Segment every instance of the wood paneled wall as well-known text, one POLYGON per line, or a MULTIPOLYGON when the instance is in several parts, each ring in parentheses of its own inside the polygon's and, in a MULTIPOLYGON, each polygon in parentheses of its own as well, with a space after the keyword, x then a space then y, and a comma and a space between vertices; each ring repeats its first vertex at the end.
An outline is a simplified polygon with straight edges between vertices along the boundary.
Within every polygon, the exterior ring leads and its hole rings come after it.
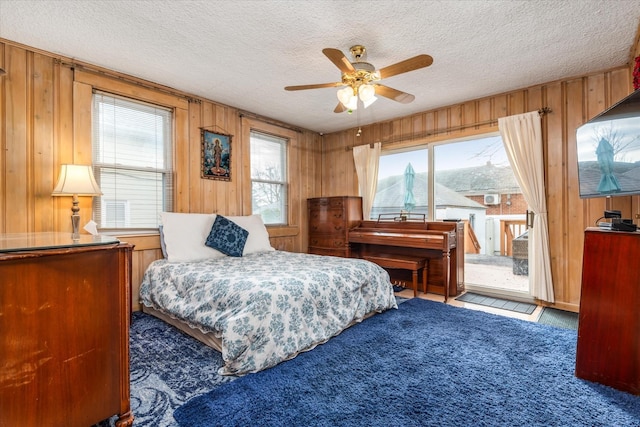
POLYGON ((358 195, 357 183, 351 147, 380 141, 383 145, 383 151, 484 134, 497 131, 497 118, 533 111, 547 106, 552 112, 542 118, 546 170, 547 200, 551 250, 552 272, 557 307, 577 311, 579 307, 583 237, 584 228, 593 225, 606 208, 621 209, 627 218, 633 218, 638 211, 638 197, 620 197, 583 200, 578 197, 578 190, 575 133, 577 127, 631 92, 630 67, 623 67, 604 72, 550 83, 437 109, 390 121, 362 127, 362 135, 357 137, 355 128, 324 136, 322 196, 358 195))
MULTIPOLYGON (((181 212, 215 212, 231 215, 250 214, 250 186, 248 164, 248 131, 252 126, 279 129, 292 136, 290 175, 296 177, 296 183, 290 190, 290 226, 269 229, 273 247, 292 251, 307 251, 306 199, 310 197, 357 194, 357 183, 350 146, 382 141, 385 150, 497 131, 497 118, 547 107, 553 111, 543 118, 552 267, 557 307, 577 311, 580 291, 583 230, 597 219, 605 208, 621 209, 627 217, 640 213, 640 204, 636 197, 582 200, 578 198, 575 144, 575 128, 631 92, 631 66, 531 87, 363 127, 362 135, 358 138, 354 129, 323 136, 306 130, 292 131, 289 126, 272 122, 215 102, 102 68, 80 63, 0 38, 0 66, 8 72, 0 81, 0 233, 46 231, 70 231, 70 199, 50 197, 61 163, 91 163, 90 106, 87 102, 94 87, 173 107, 175 112, 175 210, 181 212), (233 135, 232 182, 200 179, 200 127, 222 130, 233 135)), ((139 280, 146 265, 160 256, 158 236, 121 237, 139 243, 134 256, 134 273, 139 280)), ((90 219, 91 199, 81 198, 82 225, 90 219)), ((638 36, 630 59, 640 53, 638 36)))
MULTIPOLYGON (((251 215, 250 172, 248 158, 249 130, 253 128, 289 137, 290 176, 296 177, 289 190, 290 215, 288 227, 268 227, 273 247, 291 251, 306 251, 306 198, 320 195, 321 181, 320 171, 321 141, 318 133, 301 130, 224 105, 106 69, 79 62, 0 38, 0 65, 7 73, 0 81, 0 233, 52 231, 71 231, 70 217, 71 198, 50 196, 62 163, 90 164, 92 160, 91 139, 91 93, 96 89, 169 107, 174 110, 174 156, 175 212, 215 212, 227 215, 251 215), (232 175, 231 182, 201 179, 201 128, 232 134, 232 175)), ((155 236, 119 236, 122 240, 136 244, 133 262, 134 288, 138 286, 146 265, 160 257, 159 238, 155 236)), ((92 217, 91 197, 80 197, 81 226, 92 217)))

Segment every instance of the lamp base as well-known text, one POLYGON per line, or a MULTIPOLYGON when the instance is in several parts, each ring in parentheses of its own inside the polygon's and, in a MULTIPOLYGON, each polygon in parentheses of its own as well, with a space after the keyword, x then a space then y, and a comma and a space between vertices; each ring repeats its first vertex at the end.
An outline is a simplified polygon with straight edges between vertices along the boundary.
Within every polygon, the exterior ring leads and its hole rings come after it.
POLYGON ((80 215, 74 213, 71 217, 72 231, 72 238, 74 241, 80 239, 79 228, 80 219, 80 215))

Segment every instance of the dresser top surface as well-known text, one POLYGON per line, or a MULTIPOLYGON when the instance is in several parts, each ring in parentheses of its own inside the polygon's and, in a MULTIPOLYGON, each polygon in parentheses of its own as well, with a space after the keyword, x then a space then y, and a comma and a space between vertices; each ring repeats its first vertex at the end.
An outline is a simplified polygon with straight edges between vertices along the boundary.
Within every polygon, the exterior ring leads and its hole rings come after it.
POLYGON ((80 247, 104 245, 119 243, 119 240, 113 236, 81 234, 78 239, 73 239, 71 233, 65 232, 40 232, 36 233, 16 233, 0 234, 0 252, 13 252, 35 250, 80 247))

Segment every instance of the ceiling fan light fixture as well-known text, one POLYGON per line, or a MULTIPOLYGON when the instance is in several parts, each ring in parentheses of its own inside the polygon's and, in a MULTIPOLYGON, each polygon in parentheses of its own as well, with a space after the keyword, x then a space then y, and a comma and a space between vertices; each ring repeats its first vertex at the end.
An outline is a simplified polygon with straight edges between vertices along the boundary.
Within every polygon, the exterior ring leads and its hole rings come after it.
POLYGON ((361 100, 365 109, 377 99, 375 94, 403 104, 408 104, 414 100, 415 96, 405 92, 386 86, 377 83, 379 80, 427 67, 433 63, 433 58, 425 54, 421 54, 382 68, 378 70, 371 64, 365 61, 365 47, 361 45, 356 45, 351 47, 350 51, 354 59, 353 63, 339 49, 331 48, 326 48, 321 51, 341 72, 341 81, 329 83, 287 86, 283 89, 290 91, 336 87, 343 87, 336 92, 339 102, 334 109, 334 113, 351 112, 357 109, 357 105, 361 100))
POLYGON ((353 110, 357 109, 357 98, 354 94, 353 87, 348 86, 337 91, 337 95, 338 99, 345 107, 345 108, 353 110))
POLYGON ((358 98, 355 96, 351 96, 351 97, 347 105, 345 105, 347 109, 352 110, 357 110, 358 102, 358 98))
POLYGON ((375 88, 373 85, 367 84, 362 84, 359 88, 358 90, 360 99, 364 102, 368 101, 369 100, 374 97, 375 97, 375 88))
POLYGON ((377 99, 375 95, 375 86, 368 84, 362 84, 358 90, 360 99, 363 103, 365 108, 371 105, 377 99))

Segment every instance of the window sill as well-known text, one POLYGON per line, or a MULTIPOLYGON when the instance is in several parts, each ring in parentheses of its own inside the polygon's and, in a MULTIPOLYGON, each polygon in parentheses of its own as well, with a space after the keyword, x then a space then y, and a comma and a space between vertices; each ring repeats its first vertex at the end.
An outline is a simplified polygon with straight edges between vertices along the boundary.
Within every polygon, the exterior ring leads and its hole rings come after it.
POLYGON ((299 226, 267 226, 267 230, 270 238, 283 237, 291 237, 299 235, 300 231, 299 226))
POLYGON ((151 250, 161 250, 160 236, 158 231, 151 232, 137 230, 135 231, 132 230, 125 233, 109 232, 100 234, 105 234, 116 237, 122 242, 125 242, 134 245, 134 251, 151 250))

